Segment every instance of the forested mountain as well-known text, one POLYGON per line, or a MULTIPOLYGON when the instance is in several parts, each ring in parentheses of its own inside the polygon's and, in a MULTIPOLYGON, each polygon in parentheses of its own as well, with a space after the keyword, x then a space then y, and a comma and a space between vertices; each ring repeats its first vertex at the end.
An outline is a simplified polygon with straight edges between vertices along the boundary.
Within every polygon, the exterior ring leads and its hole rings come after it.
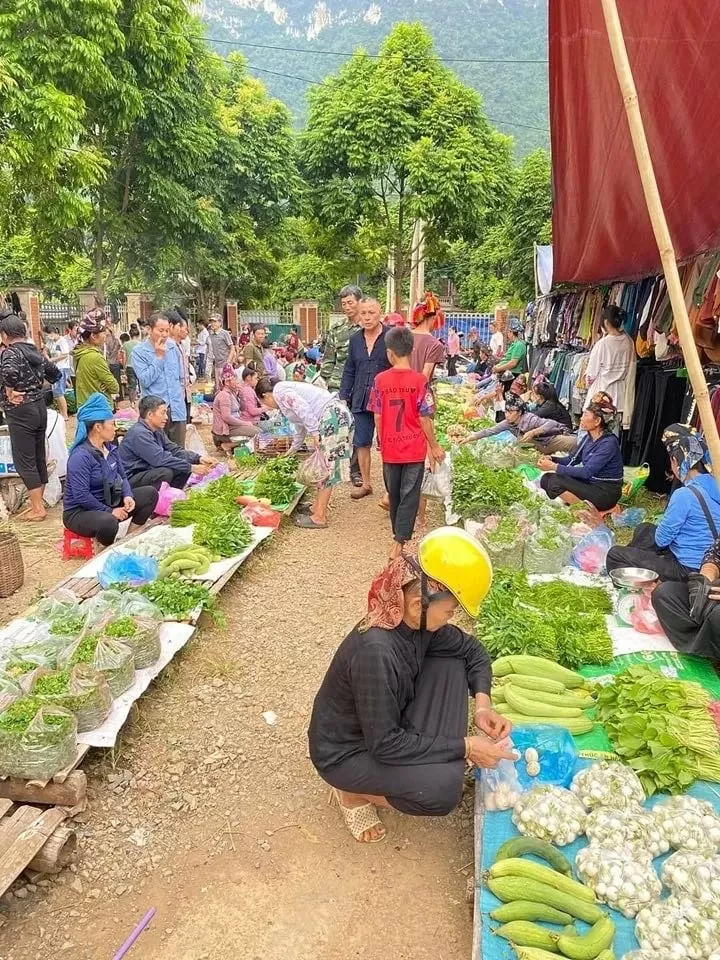
POLYGON ((490 60, 545 60, 547 56, 547 0, 206 0, 195 8, 207 26, 209 35, 223 54, 238 50, 245 54, 253 72, 263 79, 271 93, 289 104, 298 123, 304 121, 307 81, 318 81, 341 65, 344 54, 361 45, 373 53, 396 21, 420 20, 432 33, 438 52, 465 82, 483 94, 487 113, 498 129, 514 136, 519 155, 548 144, 547 63, 487 63, 467 61, 490 60), (320 51, 337 51, 338 57, 320 51))

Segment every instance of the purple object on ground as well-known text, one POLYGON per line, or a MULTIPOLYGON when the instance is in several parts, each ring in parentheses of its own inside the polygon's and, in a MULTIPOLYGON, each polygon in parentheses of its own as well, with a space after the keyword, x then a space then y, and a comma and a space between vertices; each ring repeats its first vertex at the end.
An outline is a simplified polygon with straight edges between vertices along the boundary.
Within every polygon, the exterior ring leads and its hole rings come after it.
POLYGON ((137 925, 127 939, 114 955, 113 960, 121 960, 128 952, 143 931, 148 925, 156 914, 156 908, 151 908, 137 925))

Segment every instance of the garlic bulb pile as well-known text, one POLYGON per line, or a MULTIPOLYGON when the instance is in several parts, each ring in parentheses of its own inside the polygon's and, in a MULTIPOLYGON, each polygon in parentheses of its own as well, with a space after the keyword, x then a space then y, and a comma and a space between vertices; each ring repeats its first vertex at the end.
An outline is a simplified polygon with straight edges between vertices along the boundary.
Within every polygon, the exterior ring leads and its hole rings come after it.
POLYGON ((644 950, 667 953, 672 960, 709 960, 712 953, 720 948, 720 921, 707 917, 699 906, 689 899, 672 897, 665 901, 653 904, 640 911, 637 917, 635 930, 636 936, 644 950))
POLYGON ((660 897, 662 886, 648 859, 641 862, 634 858, 634 850, 630 847, 610 848, 604 845, 592 843, 578 852, 575 863, 579 877, 595 894, 599 900, 620 911, 627 918, 633 918, 638 911, 660 897))
POLYGON ((669 850, 669 844, 661 830, 656 819, 650 812, 634 802, 622 808, 598 807, 587 816, 586 833, 590 841, 617 849, 622 846, 631 846, 636 855, 636 859, 646 860, 646 856, 650 860, 669 850))
POLYGON ((586 820, 586 812, 579 800, 567 789, 551 786, 537 786, 521 796, 514 808, 512 819, 519 832, 528 835, 551 842, 559 846, 568 845, 584 832, 586 820))
POLYGON ((629 767, 615 761, 602 761, 581 771, 575 776, 570 788, 579 798, 586 808, 591 810, 599 806, 610 806, 616 808, 632 803, 643 803, 646 798, 641 782, 633 770, 629 767))
POLYGON ((666 887, 676 896, 689 898, 704 906, 713 906, 720 913, 720 856, 707 853, 697 853, 684 850, 679 850, 666 860, 662 867, 661 878, 666 887))
POLYGON ((720 819, 709 802, 701 801, 689 796, 674 796, 660 802, 654 807, 653 812, 660 828, 673 848, 694 851, 703 851, 711 847, 717 849, 720 845, 720 819))

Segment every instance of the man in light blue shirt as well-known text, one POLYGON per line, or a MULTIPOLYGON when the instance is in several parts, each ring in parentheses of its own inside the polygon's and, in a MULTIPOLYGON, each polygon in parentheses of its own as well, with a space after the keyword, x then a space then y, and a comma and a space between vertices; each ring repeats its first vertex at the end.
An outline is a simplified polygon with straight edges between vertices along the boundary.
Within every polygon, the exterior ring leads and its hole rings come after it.
POLYGON ((185 396, 185 372, 183 356, 178 346, 170 337, 170 323, 166 313, 157 310, 148 318, 149 332, 147 339, 134 348, 132 360, 134 370, 141 388, 141 397, 152 396, 160 397, 168 406, 168 419, 165 429, 167 436, 175 443, 182 447, 181 439, 185 430, 187 415, 185 396))

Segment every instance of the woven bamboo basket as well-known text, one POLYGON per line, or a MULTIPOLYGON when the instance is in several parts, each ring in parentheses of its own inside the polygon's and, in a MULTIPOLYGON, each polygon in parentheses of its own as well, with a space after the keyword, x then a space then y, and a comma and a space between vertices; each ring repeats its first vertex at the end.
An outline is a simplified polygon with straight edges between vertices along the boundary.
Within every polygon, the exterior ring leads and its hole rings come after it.
POLYGON ((263 443, 262 449, 257 435, 254 439, 254 451, 256 455, 271 458, 286 454, 289 450, 292 444, 292 437, 286 436, 280 436, 267 443, 263 443))
POLYGON ((24 584, 24 565, 19 541, 16 535, 10 530, 1 530, 0 535, 0 598, 7 598, 16 592, 24 584))

